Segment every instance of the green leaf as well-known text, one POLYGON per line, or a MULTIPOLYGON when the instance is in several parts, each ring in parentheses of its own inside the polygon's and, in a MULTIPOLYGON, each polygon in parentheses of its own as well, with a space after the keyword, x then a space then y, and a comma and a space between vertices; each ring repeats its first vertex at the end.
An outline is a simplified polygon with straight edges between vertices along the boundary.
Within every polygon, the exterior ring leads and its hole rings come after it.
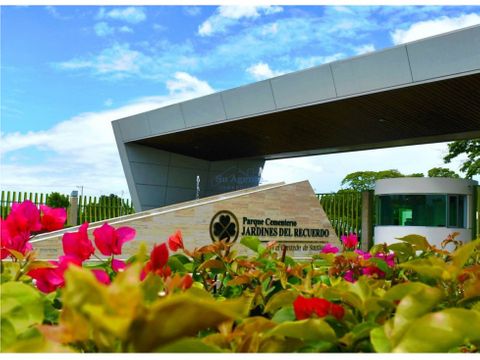
POLYGON ((375 351, 375 352, 380 353, 387 353, 391 352, 391 346, 389 341, 385 333, 384 327, 383 326, 381 327, 377 327, 371 330, 370 335, 370 340, 372 344, 375 351))
POLYGON ((40 334, 38 336, 22 340, 18 340, 13 343, 6 351, 16 353, 73 353, 72 349, 55 342, 48 340, 40 334))
POLYGON ((261 243, 259 239, 259 238, 252 236, 244 236, 240 241, 241 244, 254 251, 254 252, 258 252, 258 248, 261 243))
POLYGON ((459 247, 452 255, 452 261, 455 266, 459 269, 461 269, 465 264, 471 255, 480 244, 480 239, 475 240, 459 247))
POLYGON ((201 341, 201 339, 195 338, 183 338, 181 339, 155 349, 155 352, 172 353, 217 353, 224 352, 219 348, 212 345, 208 345, 201 341))
POLYGON ((377 258, 373 258, 369 259, 369 262, 374 263, 379 269, 385 273, 388 278, 391 273, 392 273, 392 270, 384 260, 377 258))
POLYGON ((56 266, 47 261, 34 261, 29 263, 25 272, 26 273, 29 271, 40 268, 53 268, 56 266))
POLYGON ((173 272, 179 272, 183 273, 187 272, 182 262, 176 257, 171 256, 168 260, 168 267, 169 265, 173 272))
POLYGON ((393 321, 393 330, 390 338, 394 347, 400 338, 401 338, 410 325, 414 320, 430 311, 436 305, 440 302, 443 296, 442 292, 440 289, 432 287, 426 287, 418 290, 418 291, 410 293, 404 297, 402 299, 398 305, 393 321))
POLYGON ((59 319, 60 312, 59 309, 55 308, 53 305, 55 293, 48 294, 54 296, 45 296, 44 301, 44 321, 51 324, 57 324, 59 319))
POLYGON ((160 346, 176 340, 182 337, 190 336, 194 336, 201 330, 216 326, 225 321, 238 319, 244 317, 248 312, 250 305, 251 299, 243 298, 221 301, 195 296, 189 293, 181 293, 172 295, 168 297, 159 299, 151 306, 142 319, 137 319, 130 329, 130 334, 135 350, 139 352, 146 352, 154 350, 160 346))
POLYGON ((1 285, 1 314, 2 318, 9 320, 11 324, 15 329, 16 333, 20 334, 25 331, 30 327, 42 323, 44 317, 43 308, 43 297, 38 291, 31 286, 20 282, 8 282, 1 285))
POLYGON ((159 298, 159 294, 164 288, 164 283, 161 277, 151 273, 149 273, 140 285, 143 293, 144 299, 147 303, 153 302, 159 298))
POLYGON ((1 351, 4 352, 11 344, 15 342, 17 335, 14 327, 11 322, 7 319, 6 318, 2 318, 1 320, 0 329, 1 347, 1 351))
POLYGON ((20 269, 20 262, 2 261, 0 263, 1 271, 0 278, 2 283, 8 282, 13 280, 20 269))
POLYGON ((169 259, 174 258, 175 258, 181 262, 181 263, 185 265, 186 264, 191 263, 191 260, 186 256, 182 254, 178 253, 170 256, 169 259))
POLYGON ((418 282, 409 282, 405 283, 398 284, 392 287, 388 290, 383 297, 383 299, 391 301, 396 301, 400 300, 406 296, 410 294, 414 294, 419 292, 425 289, 431 289, 431 287, 425 284, 418 282))
POLYGON ((102 285, 89 270, 74 266, 69 267, 65 274, 66 285, 63 291, 63 310, 70 314, 75 314, 69 320, 69 326, 74 328, 77 316, 85 321, 98 333, 94 339, 97 346, 101 346, 103 351, 112 351, 111 344, 105 345, 103 339, 113 335, 123 340, 127 337, 129 327, 139 311, 143 296, 141 287, 139 283, 140 264, 134 264, 119 274, 109 286, 102 285))
POLYGON ((298 292, 290 290, 281 290, 273 295, 268 302, 265 307, 265 312, 272 312, 284 306, 291 305, 298 295, 298 292))
POLYGON ((12 249, 8 249, 9 253, 19 261, 23 261, 25 258, 25 256, 20 252, 12 249))
POLYGON ((428 242, 424 236, 412 234, 399 238, 395 238, 397 239, 408 243, 414 246, 415 249, 425 251, 431 248, 430 244, 428 242))
POLYGON ((428 314, 411 322, 407 330, 393 350, 393 352, 446 352, 455 347, 470 342, 476 342, 480 341, 480 313, 472 310, 457 308, 452 308, 441 311, 428 314))
POLYGON ((209 259, 202 263, 198 268, 199 271, 205 269, 214 269, 223 270, 225 269, 225 265, 224 264, 221 260, 213 259, 209 259))
POLYGON ((394 251, 396 256, 399 260, 400 262, 404 262, 415 255, 415 252, 411 244, 405 242, 403 243, 395 243, 388 246, 388 249, 394 251))
POLYGON ((335 343, 336 341, 336 334, 329 324, 322 319, 312 319, 296 321, 287 321, 283 322, 267 333, 271 336, 276 335, 301 339, 305 341, 314 340, 323 340, 335 343))
POLYGON ((451 276, 444 261, 440 258, 433 256, 428 257, 430 258, 422 259, 416 259, 400 264, 399 263, 399 267, 405 269, 412 270, 423 276, 435 279, 450 278, 451 276))
POLYGON ((289 305, 289 306, 284 307, 277 311, 273 317, 272 316, 272 321, 273 321, 277 323, 282 323, 288 321, 294 321, 296 318, 293 307, 293 305, 289 305))
POLYGON ((328 341, 324 341, 320 340, 321 341, 309 341, 305 342, 305 346, 301 347, 298 351, 300 353, 318 353, 327 352, 333 347, 332 343, 328 341))

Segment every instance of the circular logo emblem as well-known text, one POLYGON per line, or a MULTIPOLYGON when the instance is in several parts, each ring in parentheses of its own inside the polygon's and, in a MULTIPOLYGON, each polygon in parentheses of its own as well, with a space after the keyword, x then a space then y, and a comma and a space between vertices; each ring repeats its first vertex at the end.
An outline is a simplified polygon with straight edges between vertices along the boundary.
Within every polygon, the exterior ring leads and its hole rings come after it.
POLYGON ((210 235, 213 242, 224 240, 228 243, 229 242, 234 242, 237 240, 239 233, 239 224, 237 218, 231 211, 223 210, 216 213, 212 219, 210 225, 210 235))

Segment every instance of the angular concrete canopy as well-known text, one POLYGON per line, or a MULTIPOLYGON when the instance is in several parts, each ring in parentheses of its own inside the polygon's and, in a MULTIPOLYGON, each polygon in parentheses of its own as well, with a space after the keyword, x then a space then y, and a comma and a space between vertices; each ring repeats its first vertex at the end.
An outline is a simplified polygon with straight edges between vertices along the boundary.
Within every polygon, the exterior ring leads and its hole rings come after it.
POLYGON ((196 198, 257 185, 264 160, 301 156, 480 137, 480 25, 367 54, 319 66, 183 102, 115 121, 113 128, 133 202, 138 211, 196 198), (200 194, 197 193, 197 175, 200 180, 200 194))

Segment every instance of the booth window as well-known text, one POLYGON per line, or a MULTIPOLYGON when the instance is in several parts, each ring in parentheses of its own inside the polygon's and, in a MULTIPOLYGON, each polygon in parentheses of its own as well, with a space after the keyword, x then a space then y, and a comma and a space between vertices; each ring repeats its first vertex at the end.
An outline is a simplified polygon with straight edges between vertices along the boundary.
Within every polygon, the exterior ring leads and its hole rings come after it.
POLYGON ((429 195, 411 194, 413 195, 383 195, 377 196, 377 225, 416 226, 447 227, 455 227, 462 228, 466 227, 465 214, 466 199, 464 195, 445 195, 441 194, 429 195))

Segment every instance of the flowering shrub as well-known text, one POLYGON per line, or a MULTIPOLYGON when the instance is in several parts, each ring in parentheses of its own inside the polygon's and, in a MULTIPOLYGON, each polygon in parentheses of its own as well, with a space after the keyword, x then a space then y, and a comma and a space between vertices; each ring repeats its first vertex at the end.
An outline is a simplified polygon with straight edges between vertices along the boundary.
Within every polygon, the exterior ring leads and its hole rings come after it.
POLYGON ((47 262, 37 260, 28 240, 38 231, 59 227, 64 213, 34 208, 27 202, 15 206, 10 216, 2 222, 1 315, 1 351, 14 352, 449 352, 477 352, 480 344, 480 239, 461 246, 453 237, 445 241, 458 247, 451 252, 433 247, 422 236, 410 235, 393 245, 376 245, 368 252, 359 251, 357 237, 353 234, 342 237, 342 251, 330 244, 310 261, 296 261, 273 251, 275 241, 263 246, 256 237, 244 237, 240 243, 252 251, 250 256, 239 256, 231 243, 219 242, 193 249, 185 248, 180 230, 149 251, 140 241, 138 253, 125 261, 120 259, 123 243, 134 240, 135 230, 129 227, 114 228, 106 223, 93 231, 93 242, 88 235, 86 222, 76 232, 64 234, 62 241, 64 255, 55 261, 47 262), (96 251, 108 257, 102 260, 95 256, 96 251))

